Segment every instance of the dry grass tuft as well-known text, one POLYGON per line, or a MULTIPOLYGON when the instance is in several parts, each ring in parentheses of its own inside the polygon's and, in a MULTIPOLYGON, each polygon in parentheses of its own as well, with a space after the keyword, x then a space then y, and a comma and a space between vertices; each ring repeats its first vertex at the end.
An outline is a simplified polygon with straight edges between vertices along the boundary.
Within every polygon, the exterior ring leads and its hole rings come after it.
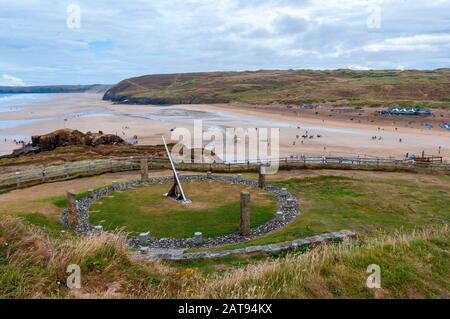
MULTIPOLYGON (((416 253, 414 245, 420 245, 445 238, 445 243, 449 245, 449 233, 448 224, 443 227, 426 229, 406 233, 398 232, 392 235, 386 235, 361 243, 346 240, 338 245, 328 244, 319 246, 303 254, 291 254, 281 259, 271 259, 231 271, 223 275, 214 275, 209 278, 203 278, 196 281, 197 286, 192 288, 193 293, 183 295, 183 297, 202 298, 321 298, 342 297, 405 297, 402 291, 395 291, 393 287, 379 296, 375 295, 365 287, 366 273, 367 266, 372 263, 384 264, 395 260, 396 255, 405 261, 412 254, 416 253)), ((445 257, 450 255, 447 249, 436 262, 445 264, 448 270, 449 262, 445 257)), ((396 275, 396 264, 387 264, 384 268, 396 275)), ((420 274, 414 274, 419 277, 423 276, 422 281, 432 280, 426 273, 420 274)), ((436 289, 431 291, 424 291, 430 295, 443 293, 441 289, 436 289)), ((443 292, 447 299, 450 295, 449 287, 443 292)), ((415 260, 426 264, 427 260, 415 260)))
POLYGON ((0 219, 0 298, 338 298, 406 298, 450 298, 448 278, 450 242, 448 225, 407 232, 398 232, 392 235, 382 235, 364 242, 348 241, 338 244, 319 245, 302 254, 293 253, 278 259, 271 258, 221 273, 204 274, 196 268, 194 263, 184 269, 181 264, 175 268, 164 262, 152 262, 146 263, 131 259, 124 234, 104 234, 82 238, 68 233, 56 236, 40 228, 26 224, 23 220, 3 215, 0 219), (371 264, 379 264, 382 270, 382 289, 375 291, 366 288, 367 268, 371 264), (82 288, 77 290, 66 288, 66 267, 70 264, 79 264, 82 275, 82 288))
POLYGON ((77 298, 101 298, 152 297, 160 295, 159 288, 168 284, 176 271, 158 262, 146 264, 135 262, 130 259, 125 235, 121 233, 106 233, 84 237, 80 237, 67 233, 60 236, 51 235, 42 229, 26 224, 20 219, 9 216, 1 216, 0 221, 0 270, 0 297, 11 298, 58 298, 62 297, 77 298), (82 288, 78 290, 69 290, 66 286, 67 275, 66 270, 69 264, 75 264, 80 266, 82 275, 82 288))

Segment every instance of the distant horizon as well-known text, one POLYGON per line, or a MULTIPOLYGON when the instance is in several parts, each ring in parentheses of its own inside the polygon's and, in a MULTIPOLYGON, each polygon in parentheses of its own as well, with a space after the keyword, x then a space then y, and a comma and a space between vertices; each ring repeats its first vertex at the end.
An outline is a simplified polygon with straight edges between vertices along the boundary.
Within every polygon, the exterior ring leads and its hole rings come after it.
POLYGON ((165 73, 157 73, 145 74, 137 75, 122 79, 117 82, 113 83, 94 83, 72 84, 48 84, 26 85, 22 86, 0 85, 0 88, 22 88, 45 87, 60 87, 83 86, 112 86, 117 84, 121 81, 131 78, 142 77, 142 76, 161 75, 191 74, 206 73, 220 73, 243 72, 250 72, 273 71, 316 71, 318 72, 323 71, 331 71, 344 70, 356 72, 379 72, 383 71, 394 72, 412 72, 416 71, 421 72, 429 72, 441 70, 445 70, 450 69, 450 65, 449 67, 444 67, 432 69, 406 69, 402 70, 392 69, 374 69, 362 70, 346 68, 313 69, 304 68, 296 69, 265 69, 245 70, 223 71, 219 70, 211 71, 195 71, 187 72, 165 73))

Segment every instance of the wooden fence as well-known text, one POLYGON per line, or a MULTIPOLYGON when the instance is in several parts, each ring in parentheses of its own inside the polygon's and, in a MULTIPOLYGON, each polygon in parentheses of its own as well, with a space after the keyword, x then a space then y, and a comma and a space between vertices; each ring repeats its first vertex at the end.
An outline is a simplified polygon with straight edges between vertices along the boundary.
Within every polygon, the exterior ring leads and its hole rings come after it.
MULTIPOLYGON (((0 193, 44 183, 67 180, 82 177, 92 176, 111 172, 132 171, 140 169, 141 157, 126 157, 68 163, 67 164, 5 174, 0 175, 0 193)), ((334 157, 319 157, 305 156, 307 157, 280 158, 278 162, 280 170, 308 168, 321 168, 354 169, 398 171, 396 170, 436 172, 450 175, 450 165, 445 163, 422 163, 382 158, 334 157)), ((267 161, 250 160, 221 163, 180 163, 176 164, 178 170, 203 172, 210 171, 219 173, 257 171, 262 163, 266 165, 267 161)), ((170 169, 170 164, 166 158, 148 158, 149 169, 170 169)))

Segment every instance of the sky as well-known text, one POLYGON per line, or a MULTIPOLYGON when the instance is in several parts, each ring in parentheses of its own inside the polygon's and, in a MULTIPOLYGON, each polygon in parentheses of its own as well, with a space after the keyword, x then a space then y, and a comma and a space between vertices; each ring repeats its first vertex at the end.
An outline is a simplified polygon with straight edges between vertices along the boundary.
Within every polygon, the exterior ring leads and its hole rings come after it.
POLYGON ((450 0, 207 0, 129 0, 125 1, 91 0, 68 1, 48 0, 0 0, 0 85, 20 86, 27 85, 88 84, 98 83, 112 84, 126 78, 147 74, 216 71, 232 71, 270 69, 326 69, 347 68, 359 70, 374 69, 430 69, 450 67, 450 0))

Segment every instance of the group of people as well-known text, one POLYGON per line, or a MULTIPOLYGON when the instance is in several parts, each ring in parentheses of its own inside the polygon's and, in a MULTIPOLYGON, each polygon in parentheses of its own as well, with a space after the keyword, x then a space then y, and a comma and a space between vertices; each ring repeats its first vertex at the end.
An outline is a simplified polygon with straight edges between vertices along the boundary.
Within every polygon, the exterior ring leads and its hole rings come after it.
MULTIPOLYGON (((21 145, 23 146, 27 143, 23 140, 20 140, 14 139, 11 141, 17 145, 21 145)), ((9 141, 8 140, 6 137, 4 140, 5 143, 9 141)))
MULTIPOLYGON (((304 144, 304 140, 308 139, 314 139, 315 137, 320 138, 322 138, 322 135, 319 134, 313 135, 310 134, 309 131, 307 131, 302 135, 301 136, 298 133, 296 136, 296 140, 299 140, 300 138, 301 137, 303 140, 301 140, 301 144, 304 144)), ((292 144, 294 146, 296 145, 296 141, 294 140, 292 144)), ((299 130, 302 128, 299 126, 296 128, 299 130)))
POLYGON ((131 128, 127 126, 124 126, 120 129, 122 129, 122 135, 125 136, 126 136, 125 130, 127 130, 131 128))
MULTIPOLYGON (((381 136, 373 136, 370 138, 374 141, 378 140, 380 141, 384 138, 381 136)), ((402 143, 403 141, 403 139, 401 138, 399 138, 399 143, 402 143)))
POLYGON ((132 140, 127 143, 130 145, 137 145, 139 143, 138 138, 138 136, 136 135, 134 135, 132 140))

